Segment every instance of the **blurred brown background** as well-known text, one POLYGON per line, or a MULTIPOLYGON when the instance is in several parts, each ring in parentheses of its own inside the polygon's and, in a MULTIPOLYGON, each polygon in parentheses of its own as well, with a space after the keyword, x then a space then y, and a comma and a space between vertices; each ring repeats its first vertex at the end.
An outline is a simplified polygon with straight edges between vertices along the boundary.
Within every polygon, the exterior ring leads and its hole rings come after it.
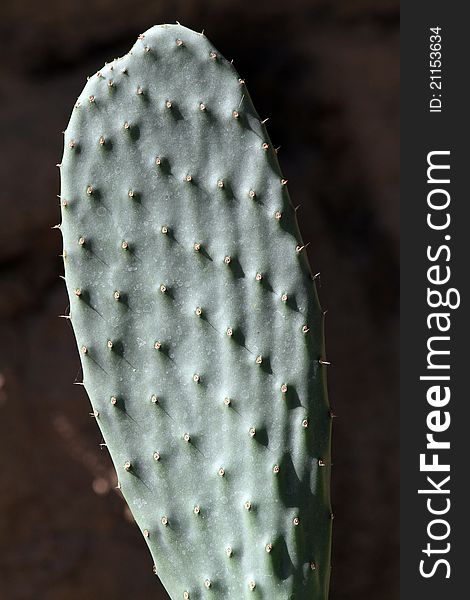
POLYGON ((77 0, 3 0, 0 6, 1 195, 0 205, 0 600, 163 600, 166 596, 152 573, 152 561, 116 490, 111 464, 93 419, 83 387, 72 385, 78 374, 79 360, 68 322, 57 318, 67 308, 66 294, 61 280, 60 235, 49 228, 59 220, 57 163, 63 150, 61 133, 87 74, 94 73, 104 62, 127 51, 138 33, 157 23, 179 21, 206 34, 226 57, 234 60, 262 117, 270 117, 269 130, 275 145, 281 145, 280 158, 295 203, 301 204, 300 221, 313 269, 322 273, 321 299, 327 310, 330 399, 335 410, 333 496, 335 513, 332 600, 390 600, 398 598, 398 373, 397 361, 398 281, 398 36, 398 0, 273 0, 263 3, 238 0, 77 0))

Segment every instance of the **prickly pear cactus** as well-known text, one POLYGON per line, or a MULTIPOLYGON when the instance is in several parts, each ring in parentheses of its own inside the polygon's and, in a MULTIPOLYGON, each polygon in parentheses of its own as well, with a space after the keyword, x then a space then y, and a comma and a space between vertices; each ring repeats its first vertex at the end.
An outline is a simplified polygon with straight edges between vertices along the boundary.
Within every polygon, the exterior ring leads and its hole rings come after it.
POLYGON ((150 549, 157 573, 172 599, 242 600, 326 600, 330 573, 331 510, 329 497, 331 416, 327 402, 323 334, 323 317, 287 188, 267 132, 252 104, 243 80, 205 36, 178 25, 161 25, 141 34, 129 54, 108 64, 90 78, 76 104, 65 134, 61 197, 65 271, 71 319, 81 357, 85 385, 96 417, 118 474, 121 490, 150 549))

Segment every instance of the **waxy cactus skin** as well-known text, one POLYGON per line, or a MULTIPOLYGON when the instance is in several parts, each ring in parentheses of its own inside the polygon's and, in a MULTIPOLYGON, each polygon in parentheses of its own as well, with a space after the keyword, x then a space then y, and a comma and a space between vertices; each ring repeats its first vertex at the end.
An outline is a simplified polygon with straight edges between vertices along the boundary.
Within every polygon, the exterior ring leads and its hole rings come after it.
POLYGON ((327 399, 323 317, 292 204, 271 141, 252 104, 243 80, 205 36, 178 25, 161 25, 142 34, 127 55, 108 64, 89 79, 74 108, 65 136, 61 173, 61 197, 65 274, 72 322, 82 362, 85 387, 118 475, 120 488, 149 547, 157 573, 172 599, 205 599, 326 600, 330 574, 331 511, 329 492, 331 415, 327 399))

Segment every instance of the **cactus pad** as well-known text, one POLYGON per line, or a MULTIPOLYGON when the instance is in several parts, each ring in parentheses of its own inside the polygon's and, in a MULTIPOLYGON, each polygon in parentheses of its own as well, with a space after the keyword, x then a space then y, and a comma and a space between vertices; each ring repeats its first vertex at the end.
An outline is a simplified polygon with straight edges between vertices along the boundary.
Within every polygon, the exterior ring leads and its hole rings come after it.
POLYGON ((323 337, 323 315, 284 179, 265 128, 253 106, 242 79, 205 36, 178 25, 155 26, 139 37, 129 54, 106 65, 88 81, 75 106, 65 134, 61 195, 65 274, 70 303, 70 316, 82 361, 84 384, 117 472, 121 490, 148 545, 158 574, 172 599, 211 600, 326 600, 330 571, 331 512, 329 494, 331 417, 327 400, 323 337))

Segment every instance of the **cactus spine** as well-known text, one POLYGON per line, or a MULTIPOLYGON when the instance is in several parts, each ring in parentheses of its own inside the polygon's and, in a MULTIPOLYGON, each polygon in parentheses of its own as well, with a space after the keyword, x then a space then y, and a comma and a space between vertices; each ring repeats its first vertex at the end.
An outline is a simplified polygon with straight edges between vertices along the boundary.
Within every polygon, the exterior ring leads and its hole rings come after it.
POLYGON ((81 358, 86 390, 118 475, 120 488, 150 549, 157 573, 172 599, 213 599, 326 600, 330 573, 331 508, 329 495, 331 418, 327 399, 322 313, 287 188, 266 130, 255 110, 242 79, 205 36, 176 24, 152 27, 138 39, 131 51, 90 78, 76 103, 66 132, 61 171, 61 203, 65 274, 70 303, 70 315, 81 358))

